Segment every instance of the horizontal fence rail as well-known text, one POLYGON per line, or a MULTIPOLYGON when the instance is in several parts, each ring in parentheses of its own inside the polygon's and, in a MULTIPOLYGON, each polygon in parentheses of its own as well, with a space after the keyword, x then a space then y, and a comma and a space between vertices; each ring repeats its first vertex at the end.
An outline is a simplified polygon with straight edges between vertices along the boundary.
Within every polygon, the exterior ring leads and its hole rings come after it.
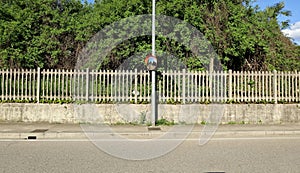
MULTIPOLYGON (((151 77, 149 71, 125 70, 91 70, 87 69, 81 70, 42 69, 39 68, 26 70, 22 69, 14 69, 0 70, 0 100, 7 100, 17 101, 28 100, 34 100, 38 102, 41 100, 63 100, 78 101, 97 102, 101 103, 106 102, 115 102, 146 103, 150 102, 151 96, 151 77)), ((183 70, 181 71, 163 71, 157 75, 157 91, 158 98, 161 103, 190 103, 223 102, 300 102, 300 73, 296 71, 294 72, 268 72, 255 71, 247 72, 230 71, 196 72, 183 70)))

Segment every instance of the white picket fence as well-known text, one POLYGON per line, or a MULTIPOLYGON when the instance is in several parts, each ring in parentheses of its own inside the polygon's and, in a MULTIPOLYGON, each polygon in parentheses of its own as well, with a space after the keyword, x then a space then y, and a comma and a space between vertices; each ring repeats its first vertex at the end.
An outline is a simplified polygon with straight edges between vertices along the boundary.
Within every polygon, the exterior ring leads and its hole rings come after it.
MULTIPOLYGON (((129 102, 133 103, 150 102, 151 94, 151 86, 150 75, 148 71, 127 70, 119 71, 91 70, 87 69, 81 70, 64 70, 52 69, 42 70, 38 68, 29 70, 19 69, 14 69, 0 70, 0 100, 35 100, 39 102, 41 99, 46 100, 77 100, 95 102, 129 102)), ((222 102, 300 102, 300 73, 296 71, 294 72, 262 72, 258 71, 252 72, 237 72, 233 71, 207 72, 196 72, 181 70, 183 71, 175 71, 161 72, 157 78, 157 94, 160 102, 186 103, 222 102)))

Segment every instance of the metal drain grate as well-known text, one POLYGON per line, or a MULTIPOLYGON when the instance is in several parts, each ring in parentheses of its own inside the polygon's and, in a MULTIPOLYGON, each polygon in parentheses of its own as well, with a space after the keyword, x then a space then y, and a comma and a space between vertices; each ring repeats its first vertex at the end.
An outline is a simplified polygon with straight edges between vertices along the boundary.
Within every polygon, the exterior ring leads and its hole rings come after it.
POLYGON ((35 136, 28 136, 28 138, 26 139, 31 140, 36 140, 38 138, 35 136))

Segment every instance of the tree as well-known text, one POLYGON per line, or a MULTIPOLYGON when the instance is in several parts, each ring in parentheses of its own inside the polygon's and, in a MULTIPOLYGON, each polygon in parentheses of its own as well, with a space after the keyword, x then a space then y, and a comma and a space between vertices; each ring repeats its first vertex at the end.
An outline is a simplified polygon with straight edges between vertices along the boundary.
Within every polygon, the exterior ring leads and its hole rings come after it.
POLYGON ((76 36, 84 32, 77 29, 80 25, 80 16, 83 15, 84 9, 84 5, 78 0, 63 0, 59 1, 55 0, 39 0, 35 1, 27 0, 16 0, 14 1, 0 1, 0 8, 1 19, 0 26, 0 64, 2 68, 33 68, 37 67, 48 68, 73 68, 75 63, 74 58, 79 50, 81 45, 81 40, 76 36))
MULTIPOLYGON (((190 23, 203 33, 213 46, 220 57, 225 69, 240 70, 292 70, 300 68, 299 59, 296 53, 296 46, 286 37, 281 32, 281 28, 286 26, 287 22, 283 24, 279 24, 277 20, 278 15, 290 15, 290 11, 284 11, 284 3, 282 2, 270 7, 263 11, 256 6, 252 6, 253 1, 249 0, 213 0, 200 0, 196 1, 190 0, 176 0, 172 1, 164 0, 157 1, 157 13, 169 16, 173 16, 190 23)), ((94 12, 104 17, 98 21, 106 21, 100 25, 107 25, 113 22, 129 16, 148 13, 151 13, 151 4, 140 0, 131 1, 127 3, 122 1, 107 1, 97 4, 94 12)), ((157 37, 158 46, 157 49, 170 52, 181 58, 190 69, 199 70, 203 69, 197 58, 186 48, 167 39, 157 37)), ((138 40, 132 40, 133 45, 126 41, 127 47, 118 47, 109 55, 112 63, 108 60, 106 68, 113 68, 122 62, 123 59, 135 52, 149 48, 151 41, 150 37, 145 37, 138 40)))
MULTIPOLYGON (((85 47, 87 42, 99 31, 112 23, 128 17, 144 14, 151 14, 152 7, 150 2, 146 0, 99 0, 92 4, 78 0, 1 0, 0 5, 0 68, 7 68, 74 68, 80 51, 85 47)), ((279 23, 277 19, 279 15, 290 15, 290 11, 284 11, 284 3, 280 2, 264 10, 260 10, 257 6, 253 6, 253 0, 159 0, 157 4, 157 13, 181 19, 192 25, 202 32, 213 46, 225 69, 240 70, 300 70, 299 48, 280 32, 282 28, 288 27, 288 21, 279 23)), ((107 56, 100 68, 115 69, 131 55, 151 49, 151 36, 141 36, 124 41, 115 47, 107 56)), ((204 64, 199 57, 195 56, 189 48, 171 39, 158 36, 156 42, 158 52, 168 52, 180 58, 191 70, 203 70, 204 64)), ((125 29, 121 34, 127 34, 125 29)), ((180 28, 176 29, 180 33, 180 28)))

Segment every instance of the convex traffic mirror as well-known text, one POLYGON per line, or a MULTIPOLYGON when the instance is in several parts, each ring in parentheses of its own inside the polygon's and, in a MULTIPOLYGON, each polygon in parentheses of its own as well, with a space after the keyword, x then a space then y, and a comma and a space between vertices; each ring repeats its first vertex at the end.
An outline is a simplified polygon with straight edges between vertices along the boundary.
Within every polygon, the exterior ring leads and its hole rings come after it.
POLYGON ((147 55, 145 59, 145 63, 149 71, 150 70, 151 71, 156 69, 157 65, 157 58, 154 56, 150 54, 151 55, 147 55))

